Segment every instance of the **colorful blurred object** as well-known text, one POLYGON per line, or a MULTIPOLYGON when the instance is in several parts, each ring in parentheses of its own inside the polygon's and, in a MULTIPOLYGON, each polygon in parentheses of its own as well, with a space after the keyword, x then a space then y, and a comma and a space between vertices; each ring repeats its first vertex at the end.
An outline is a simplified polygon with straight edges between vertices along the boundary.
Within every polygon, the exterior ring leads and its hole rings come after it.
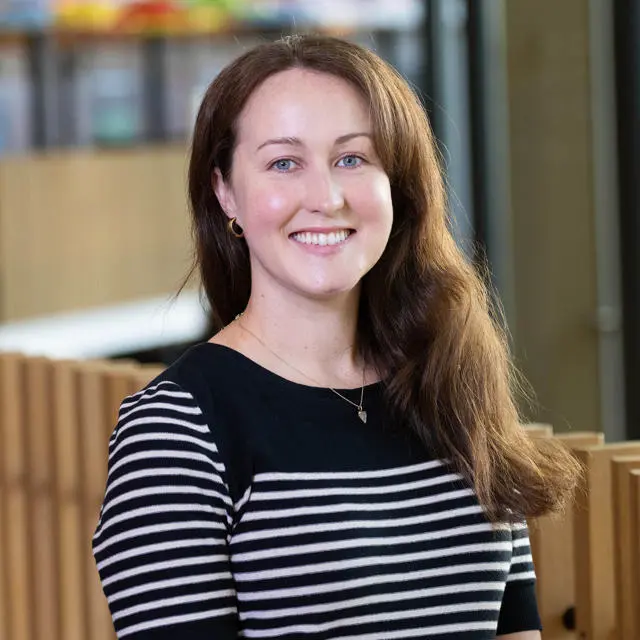
POLYGON ((0 0, 0 32, 56 29, 66 32, 108 32, 172 34, 177 33, 213 33, 241 28, 265 28, 285 26, 299 27, 320 26, 349 28, 359 24, 370 26, 371 21, 390 26, 401 17, 407 20, 421 8, 421 0, 0 0))
POLYGON ((50 27, 54 10, 51 5, 51 0, 0 0, 0 30, 14 31, 17 30, 42 30, 50 27))
MULTIPOLYGON (((56 8, 54 20, 57 27, 67 30, 97 31, 111 31, 126 33, 155 33, 160 34, 187 33, 195 31, 217 32, 230 25, 232 18, 236 14, 229 0, 128 0, 121 1, 95 0, 63 0, 56 8)), ((233 5, 242 5, 240 1, 233 5)))
POLYGON ((114 26, 116 30, 128 32, 152 32, 169 33, 179 30, 184 30, 188 24, 186 7, 170 0, 139 0, 123 6, 117 17, 117 21, 114 26))
POLYGON ((245 0, 6 0, 0 3, 0 32, 29 31, 55 29, 63 31, 145 33, 217 32, 244 18, 245 0))
POLYGON ((54 11, 52 18, 53 25, 59 27, 71 30, 77 30, 82 31, 91 30, 107 30, 111 28, 117 19, 118 7, 114 4, 102 2, 93 2, 81 0, 60 0, 54 11))

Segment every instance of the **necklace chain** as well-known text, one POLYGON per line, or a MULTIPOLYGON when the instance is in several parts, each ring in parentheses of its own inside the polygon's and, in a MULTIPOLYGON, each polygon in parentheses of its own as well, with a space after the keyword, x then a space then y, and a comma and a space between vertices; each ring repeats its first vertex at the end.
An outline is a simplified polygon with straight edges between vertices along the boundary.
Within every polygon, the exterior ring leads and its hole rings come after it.
MULTIPOLYGON (((323 386, 315 379, 285 360, 278 354, 274 351, 261 339, 252 331, 245 326, 240 320, 242 314, 238 314, 235 319, 242 330, 248 333, 264 347, 269 352, 284 364, 294 370, 298 373, 321 387, 323 386)), ((327 387, 336 395, 353 406, 357 409, 359 418, 364 422, 366 422, 367 415, 363 408, 363 404, 365 380, 365 368, 363 365, 363 380, 361 390, 360 403, 358 404, 349 399, 332 387, 327 387)))

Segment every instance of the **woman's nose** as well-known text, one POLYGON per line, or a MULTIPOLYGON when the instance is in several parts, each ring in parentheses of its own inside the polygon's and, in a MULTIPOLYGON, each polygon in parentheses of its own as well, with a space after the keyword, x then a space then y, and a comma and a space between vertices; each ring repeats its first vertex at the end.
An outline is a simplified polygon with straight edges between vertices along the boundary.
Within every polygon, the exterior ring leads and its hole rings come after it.
POLYGON ((342 186, 329 169, 310 172, 307 177, 306 194, 306 208, 310 211, 330 215, 340 210, 344 207, 344 195, 342 186))

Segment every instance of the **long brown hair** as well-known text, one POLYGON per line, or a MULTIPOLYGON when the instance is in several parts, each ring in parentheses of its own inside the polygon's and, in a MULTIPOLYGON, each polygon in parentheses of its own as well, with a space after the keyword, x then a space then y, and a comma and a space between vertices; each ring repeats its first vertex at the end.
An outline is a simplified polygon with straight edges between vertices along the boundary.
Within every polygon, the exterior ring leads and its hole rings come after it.
POLYGON ((270 75, 296 67, 331 74, 350 82, 363 96, 370 106, 376 150, 390 179, 394 212, 392 235, 380 260, 363 279, 358 324, 358 350, 385 375, 385 388, 396 417, 412 427, 435 455, 448 460, 473 486, 489 518, 494 521, 537 516, 559 508, 576 483, 578 466, 569 453, 551 441, 534 444, 524 433, 514 397, 516 381, 505 333, 498 322, 484 281, 457 246, 449 228, 444 185, 433 136, 419 99, 396 71, 371 51, 338 38, 319 36, 292 36, 250 49, 220 72, 205 94, 195 124, 189 170, 189 193, 196 250, 193 272, 198 269, 211 309, 214 329, 222 328, 244 309, 250 296, 251 278, 247 244, 228 234, 226 217, 212 189, 212 175, 216 167, 229 180, 236 137, 237 119, 252 92, 270 75))

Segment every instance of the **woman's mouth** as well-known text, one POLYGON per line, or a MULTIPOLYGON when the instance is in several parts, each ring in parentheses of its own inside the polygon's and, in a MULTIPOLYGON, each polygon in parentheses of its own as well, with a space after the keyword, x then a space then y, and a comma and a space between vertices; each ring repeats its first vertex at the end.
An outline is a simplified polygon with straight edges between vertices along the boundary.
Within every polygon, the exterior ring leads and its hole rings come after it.
POLYGON ((291 234, 291 238, 296 242, 307 245, 326 246, 330 246, 339 245, 345 242, 354 231, 353 230, 343 229, 345 230, 333 231, 328 233, 320 232, 313 232, 309 231, 296 233, 291 234))

